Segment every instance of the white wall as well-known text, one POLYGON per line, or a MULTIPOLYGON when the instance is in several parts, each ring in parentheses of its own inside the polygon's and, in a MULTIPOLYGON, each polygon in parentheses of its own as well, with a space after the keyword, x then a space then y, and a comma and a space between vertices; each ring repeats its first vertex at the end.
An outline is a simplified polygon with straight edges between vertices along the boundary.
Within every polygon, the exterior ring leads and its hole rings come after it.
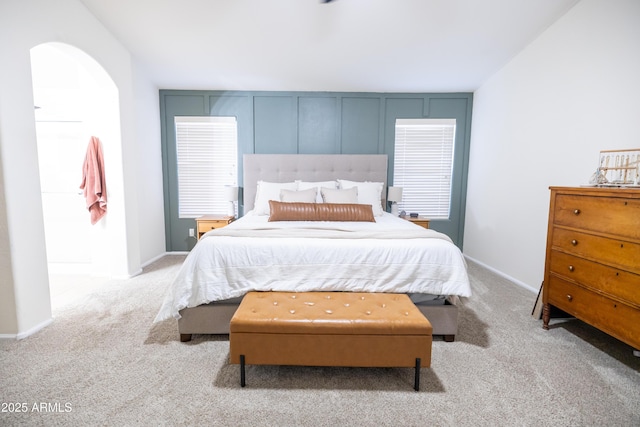
MULTIPOLYGON (((113 276, 129 276, 141 271, 141 240, 145 241, 145 256, 164 253, 164 235, 160 246, 156 235, 163 233, 163 228, 156 229, 147 242, 148 226, 140 227, 138 194, 152 188, 151 194, 161 193, 162 177, 152 170, 147 174, 139 174, 137 167, 145 160, 138 157, 143 152, 159 159, 160 142, 151 140, 158 129, 157 123, 145 123, 136 117, 136 112, 152 109, 157 113, 157 101, 151 104, 148 96, 138 100, 134 94, 134 81, 139 84, 144 81, 143 73, 136 71, 128 51, 99 23, 78 0, 23 0, 0 3, 0 76, 0 157, 4 197, 0 197, 0 265, 10 267, 0 273, 0 312, 16 314, 0 317, 0 335, 25 335, 47 324, 51 317, 39 179, 29 50, 38 44, 55 41, 75 46, 94 58, 108 73, 118 88, 120 115, 118 161, 111 162, 111 176, 117 179, 111 190, 119 192, 123 203, 110 206, 110 220, 121 222, 117 232, 110 234, 111 246, 119 249, 112 256, 110 268, 113 276), (140 133, 150 136, 140 140, 140 133)), ((145 218, 156 224, 163 215, 162 196, 154 200, 150 194, 145 200, 145 218)))
POLYGON ((484 83, 474 96, 474 104, 465 232, 464 251, 467 255, 535 290, 540 286, 543 276, 549 200, 548 186, 575 186, 586 184, 597 166, 599 150, 607 149, 640 148, 640 0, 582 0, 501 70, 484 83))
POLYGON ((137 231, 139 235, 140 247, 140 259, 146 263, 156 258, 165 251, 165 237, 163 179, 161 145, 161 131, 159 97, 159 88, 146 78, 143 68, 134 62, 134 94, 136 101, 136 109, 135 113, 137 124, 145 124, 136 128, 136 141, 135 145, 138 162, 136 166, 136 178, 138 197, 138 218, 137 231))

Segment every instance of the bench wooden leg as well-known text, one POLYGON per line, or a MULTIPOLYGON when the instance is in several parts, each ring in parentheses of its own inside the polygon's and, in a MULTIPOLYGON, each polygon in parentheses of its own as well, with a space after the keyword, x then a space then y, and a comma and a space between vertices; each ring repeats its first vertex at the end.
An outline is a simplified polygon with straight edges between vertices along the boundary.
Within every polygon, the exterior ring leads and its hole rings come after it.
POLYGON ((444 335, 444 341, 447 342, 454 342, 455 338, 455 335, 444 335))
POLYGON ((183 342, 187 342, 191 341, 192 337, 192 334, 180 334, 180 341, 183 342))
POLYGON ((245 387, 246 384, 245 379, 245 357, 244 355, 240 355, 240 373, 241 383, 241 387, 245 387))
POLYGON ((420 358, 416 358, 415 371, 415 378, 414 387, 415 391, 419 391, 420 383, 420 372, 421 360, 420 358))

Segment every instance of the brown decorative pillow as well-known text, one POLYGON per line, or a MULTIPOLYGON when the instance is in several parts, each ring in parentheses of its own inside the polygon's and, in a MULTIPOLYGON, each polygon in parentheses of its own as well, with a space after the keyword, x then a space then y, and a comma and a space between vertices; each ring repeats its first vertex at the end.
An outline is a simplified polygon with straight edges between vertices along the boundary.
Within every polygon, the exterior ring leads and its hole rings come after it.
POLYGON ((270 214, 269 221, 348 221, 375 222, 371 205, 354 204, 308 203, 288 203, 269 200, 270 210, 270 214))

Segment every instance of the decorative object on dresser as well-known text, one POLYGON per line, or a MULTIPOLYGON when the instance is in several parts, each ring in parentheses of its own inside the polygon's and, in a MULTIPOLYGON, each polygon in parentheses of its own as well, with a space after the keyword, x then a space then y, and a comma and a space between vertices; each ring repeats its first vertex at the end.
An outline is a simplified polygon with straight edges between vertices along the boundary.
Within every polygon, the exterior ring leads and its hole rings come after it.
POLYGON ((230 215, 203 215, 203 216, 196 218, 197 238, 198 240, 207 232, 211 230, 221 228, 229 224, 233 221, 235 217, 230 215))
POLYGON ((640 190, 628 188, 577 188, 551 187, 551 195, 543 294, 543 329, 549 329, 550 310, 555 307, 615 337, 636 349, 640 349, 640 190))
POLYGON ((626 150, 604 150, 600 152, 599 165, 589 182, 591 185, 607 187, 640 187, 640 149, 628 149, 626 150))

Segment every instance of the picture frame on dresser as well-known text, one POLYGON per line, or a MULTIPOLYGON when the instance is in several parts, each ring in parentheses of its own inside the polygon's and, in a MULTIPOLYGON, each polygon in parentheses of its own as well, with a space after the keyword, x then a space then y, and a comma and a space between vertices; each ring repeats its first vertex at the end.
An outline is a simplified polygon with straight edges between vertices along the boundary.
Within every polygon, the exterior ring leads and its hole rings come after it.
POLYGON ((636 352, 640 347, 640 189, 623 188, 569 187, 550 187, 551 193, 543 289, 543 328, 548 330, 553 309, 559 309, 630 345, 636 352))

